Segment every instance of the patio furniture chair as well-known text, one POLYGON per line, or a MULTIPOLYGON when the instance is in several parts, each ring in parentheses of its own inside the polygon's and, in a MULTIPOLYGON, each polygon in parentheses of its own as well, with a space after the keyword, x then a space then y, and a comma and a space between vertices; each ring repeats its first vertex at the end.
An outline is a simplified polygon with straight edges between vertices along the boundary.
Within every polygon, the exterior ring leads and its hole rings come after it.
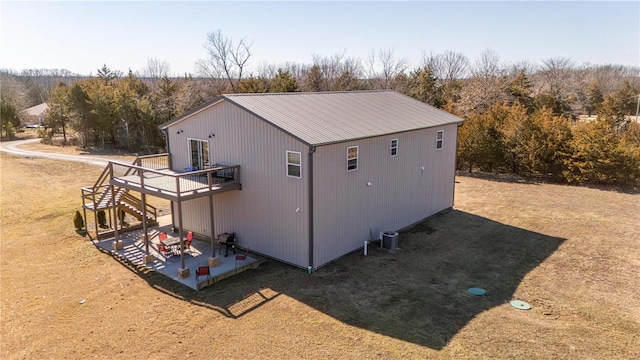
POLYGON ((159 252, 160 253, 167 259, 173 256, 173 251, 164 244, 161 242, 159 242, 157 247, 159 252))
POLYGON ((186 240, 184 242, 184 250, 191 250, 190 247, 191 244, 193 239, 193 233, 192 231, 188 231, 186 240))
POLYGON ((245 262, 245 264, 248 264, 247 258, 250 250, 250 247, 247 247, 245 253, 242 255, 236 255, 235 260, 235 262, 234 269, 237 265, 237 261, 240 260, 245 262))
POLYGON ((206 275, 208 280, 210 277, 210 270, 209 266, 199 266, 196 270, 196 282, 200 281, 199 280, 199 276, 201 276, 206 275))
POLYGON ((221 252, 222 246, 226 246, 226 250, 225 257, 229 256, 228 255, 228 254, 230 247, 234 254, 236 254, 235 245, 235 233, 231 233, 231 234, 226 233, 218 236, 220 240, 218 243, 220 247, 220 254, 221 252))
POLYGON ((164 242, 167 238, 167 233, 165 232, 161 232, 160 234, 159 232, 158 238, 160 242, 164 242))

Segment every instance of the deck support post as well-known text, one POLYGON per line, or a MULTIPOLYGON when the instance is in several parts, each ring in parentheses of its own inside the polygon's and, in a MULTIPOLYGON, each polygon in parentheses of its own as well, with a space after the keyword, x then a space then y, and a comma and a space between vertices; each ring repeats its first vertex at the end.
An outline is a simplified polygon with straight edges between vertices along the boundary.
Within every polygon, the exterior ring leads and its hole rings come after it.
MULTIPOLYGON (((145 247, 145 254, 148 259, 149 256, 149 238, 147 224, 146 200, 146 194, 143 192, 141 192, 142 215, 142 224, 144 237, 145 247)), ((144 188, 144 180, 142 176, 141 179, 141 188, 144 188)))
MULTIPOLYGON (((88 230, 87 218, 86 209, 83 203, 83 214, 84 224, 86 232, 89 236, 90 239, 90 234, 88 230)), ((84 199, 83 202, 84 204, 84 199)), ((97 235, 96 238, 97 240, 97 235)))
MULTIPOLYGON (((141 191, 141 195, 142 213, 143 213, 142 218, 143 233, 145 248, 145 254, 142 261, 146 264, 153 263, 155 260, 154 256, 150 254, 149 249, 149 237, 147 224, 146 201, 146 194, 141 191)), ((142 182, 143 188, 145 183, 142 182)))
MULTIPOLYGON (((114 249, 119 250, 123 248, 123 244, 122 240, 119 240, 118 235, 118 218, 117 214, 118 208, 116 202, 115 186, 110 183, 111 197, 113 209, 114 225, 114 249)), ((113 179, 113 167, 110 162, 109 171, 110 175, 109 180, 113 179)))
POLYGON ((178 212, 179 231, 180 247, 180 267, 178 270, 178 276, 181 278, 185 278, 189 276, 189 269, 185 268, 184 249, 184 239, 183 237, 184 233, 183 228, 182 205, 182 201, 180 197, 180 185, 179 178, 176 178, 176 191, 178 198, 177 202, 178 212))
POLYGON ((211 236, 211 247, 212 249, 211 258, 215 258, 215 233, 214 212, 214 204, 213 195, 211 192, 209 195, 209 206, 210 218, 211 232, 210 230, 211 236))
POLYGON ((97 205, 95 201, 94 202, 93 215, 94 219, 94 223, 95 229, 96 239, 98 239, 98 235, 99 235, 98 231, 97 214, 97 208, 96 210, 97 205))

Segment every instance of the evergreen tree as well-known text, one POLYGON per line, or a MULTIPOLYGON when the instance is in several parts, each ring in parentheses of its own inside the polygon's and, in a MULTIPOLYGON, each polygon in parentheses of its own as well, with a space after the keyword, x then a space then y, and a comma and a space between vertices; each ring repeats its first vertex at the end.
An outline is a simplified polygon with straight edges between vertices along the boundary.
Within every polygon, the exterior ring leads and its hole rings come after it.
POLYGON ((239 89, 238 89, 240 93, 263 93, 270 92, 271 82, 267 79, 261 77, 257 78, 250 76, 250 77, 241 81, 239 85, 239 89))
POLYGON ((270 84, 270 92, 293 92, 297 91, 297 83, 295 77, 292 76, 289 71, 283 71, 282 69, 278 69, 277 74, 271 79, 270 84))
POLYGON ((44 120, 45 125, 48 130, 45 136, 46 139, 51 139, 55 134, 62 133, 63 137, 63 144, 67 144, 67 129, 70 125, 72 108, 70 102, 70 96, 69 87, 64 83, 59 83, 57 87, 52 90, 49 103, 49 107, 44 120))
POLYGON ((488 114, 476 114, 467 118, 463 125, 459 130, 459 138, 458 149, 459 165, 466 164, 470 172, 477 166, 483 171, 492 171, 502 166, 504 162, 504 146, 502 136, 500 130, 501 125, 496 116, 488 114))
POLYGON ((104 63, 103 67, 98 69, 97 72, 98 78, 102 79, 103 80, 105 85, 108 85, 109 82, 114 79, 118 77, 118 74, 110 69, 104 63))
POLYGON ((507 90, 512 99, 511 103, 518 102, 526 108, 528 113, 532 113, 534 110, 532 94, 532 85, 529 79, 525 74, 524 70, 520 70, 517 77, 508 85, 507 90))
POLYGON ((595 110, 596 112, 602 103, 603 103, 604 99, 603 95, 597 83, 593 82, 589 84, 587 94, 587 103, 585 109, 589 117, 590 117, 595 110))
POLYGON ((336 80, 335 85, 334 83, 335 89, 333 90, 344 91, 353 91, 359 89, 359 79, 352 73, 350 69, 344 69, 336 80))
POLYGON ((0 136, 4 136, 10 138, 12 138, 16 129, 18 129, 21 125, 21 121, 18 115, 18 112, 15 107, 3 99, 0 99, 0 136))
POLYGON ((433 69, 425 66, 426 67, 412 71, 410 75, 409 86, 407 95, 423 102, 438 107, 444 106, 443 90, 439 83, 437 78, 433 69))
POLYGON ((324 85, 325 81, 324 80, 324 76, 319 66, 314 64, 309 70, 305 78, 304 82, 305 86, 304 91, 316 92, 325 91, 327 90, 324 85))

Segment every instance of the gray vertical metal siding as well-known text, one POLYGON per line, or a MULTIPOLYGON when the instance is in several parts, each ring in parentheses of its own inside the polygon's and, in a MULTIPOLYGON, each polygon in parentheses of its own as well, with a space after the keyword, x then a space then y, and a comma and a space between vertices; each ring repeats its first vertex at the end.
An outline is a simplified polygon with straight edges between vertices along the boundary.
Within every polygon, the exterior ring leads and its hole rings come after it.
MULTIPOLYGON (((196 138, 209 141, 211 163, 222 163, 240 165, 241 191, 232 191, 214 196, 215 220, 215 235, 225 232, 236 232, 239 245, 304 268, 308 265, 308 189, 307 146, 258 118, 228 102, 223 102, 192 116, 189 120, 170 126, 168 131, 174 170, 179 172, 189 165, 188 138, 196 138), (286 177, 286 150, 302 152, 302 179, 286 177), (216 135, 208 139, 209 134, 216 135), (177 135, 179 129, 184 131, 177 135)), ((184 225, 186 229, 209 235, 210 228, 208 197, 183 203, 184 225)))
POLYGON ((380 231, 397 230, 452 206, 456 149, 457 124, 438 127, 319 147, 314 157, 314 265, 319 266, 363 246, 364 241, 369 239, 370 228, 376 237, 380 231), (358 171, 347 172, 347 150, 349 146, 359 146, 358 171), (437 130, 445 130, 443 149, 436 150, 436 134, 437 130), (390 157, 391 139, 398 139, 398 156, 390 157))
MULTIPOLYGON (((364 241, 369 239, 369 228, 376 234, 382 231, 399 229, 452 206, 456 149, 457 123, 430 128, 318 147, 314 157, 314 266, 318 267, 362 246, 364 241), (358 171, 346 172, 348 146, 359 146, 358 171), (445 130, 444 149, 435 150, 437 130, 445 130), (398 139, 398 156, 390 157, 391 139, 398 139)), ((264 254, 301 267, 308 266, 308 205, 308 147, 273 126, 228 102, 222 102, 169 127, 168 131, 174 170, 180 171, 189 165, 188 138, 195 138, 209 141, 211 163, 241 164, 241 179, 243 190, 215 195, 215 233, 236 232, 239 244, 264 254), (302 179, 286 177, 286 150, 301 152, 302 156, 302 179)), ((184 224, 185 228, 207 236, 210 232, 208 197, 183 203, 184 224)))

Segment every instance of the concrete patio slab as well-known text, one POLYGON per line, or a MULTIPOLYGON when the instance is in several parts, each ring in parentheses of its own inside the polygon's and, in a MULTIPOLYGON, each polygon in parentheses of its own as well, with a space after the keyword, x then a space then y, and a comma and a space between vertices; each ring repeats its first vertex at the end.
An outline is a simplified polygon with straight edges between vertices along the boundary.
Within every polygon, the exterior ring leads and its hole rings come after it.
MULTIPOLYGON (((221 248, 215 247, 215 256, 211 262, 213 252, 210 241, 192 240, 191 249, 183 252, 185 269, 189 269, 189 275, 183 278, 178 275, 186 273, 181 268, 180 254, 166 258, 158 250, 157 245, 159 241, 157 235, 161 232, 166 232, 169 236, 178 237, 178 233, 172 234, 171 215, 166 215, 158 218, 159 225, 148 229, 150 240, 148 248, 149 254, 147 254, 142 230, 138 230, 119 234, 118 238, 122 241, 122 249, 114 250, 114 238, 93 241, 94 245, 125 258, 133 263, 143 266, 162 274, 193 289, 198 290, 235 274, 257 267, 264 259, 254 254, 250 254, 245 261, 240 260, 236 262, 234 253, 230 250, 228 257, 219 254, 221 248), (210 263, 214 265, 219 262, 218 266, 210 267, 210 277, 201 276, 196 284, 196 269, 200 266, 208 266, 210 263), (153 256, 151 260, 148 255, 153 256)), ((236 249, 238 255, 244 254, 244 250, 236 249)))

